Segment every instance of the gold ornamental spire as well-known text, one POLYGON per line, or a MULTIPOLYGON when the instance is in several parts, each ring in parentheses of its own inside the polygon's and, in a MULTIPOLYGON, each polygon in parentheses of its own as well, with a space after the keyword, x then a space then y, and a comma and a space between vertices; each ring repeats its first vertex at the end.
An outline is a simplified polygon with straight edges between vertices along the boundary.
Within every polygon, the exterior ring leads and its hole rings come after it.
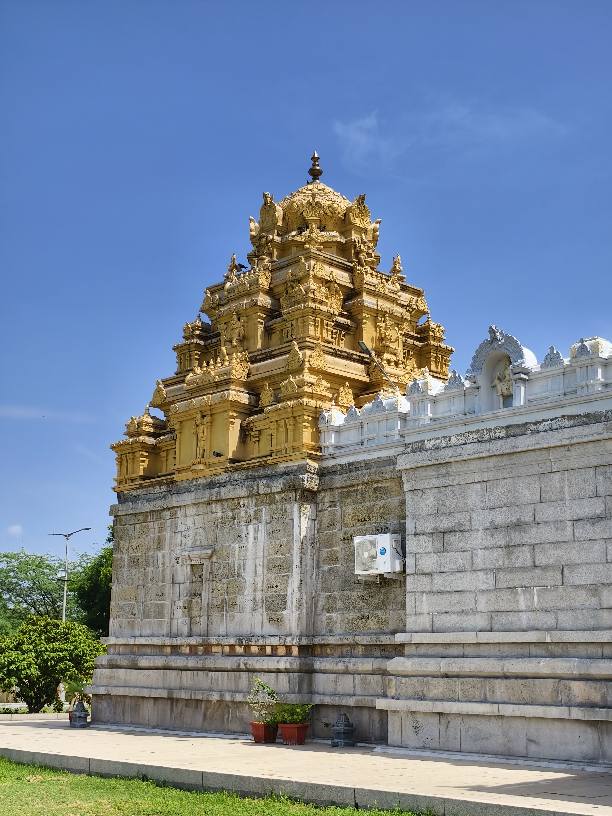
POLYGON ((318 181, 323 172, 319 165, 319 157, 315 149, 311 158, 312 164, 308 172, 311 177, 308 183, 310 183, 314 181, 318 181))
POLYGON ((322 453, 319 443, 320 411, 345 410, 372 402, 380 391, 405 387, 424 371, 445 384, 452 348, 444 343, 444 327, 430 320, 418 322, 429 313, 423 290, 406 282, 400 257, 396 254, 390 272, 381 271, 378 249, 380 218, 373 221, 363 193, 352 201, 320 181, 322 172, 318 153, 314 150, 307 182, 279 201, 265 191, 257 220, 249 218, 249 235, 253 249, 246 255, 251 265, 248 269, 232 254, 223 279, 207 288, 202 308, 211 323, 199 317, 184 325, 182 339, 173 347, 178 359, 175 373, 157 382, 151 404, 164 412, 164 419, 150 412, 129 420, 124 439, 112 445, 117 457, 117 491, 123 492, 147 483, 190 480, 241 468, 318 458, 322 453), (373 354, 382 368, 373 365, 373 354))

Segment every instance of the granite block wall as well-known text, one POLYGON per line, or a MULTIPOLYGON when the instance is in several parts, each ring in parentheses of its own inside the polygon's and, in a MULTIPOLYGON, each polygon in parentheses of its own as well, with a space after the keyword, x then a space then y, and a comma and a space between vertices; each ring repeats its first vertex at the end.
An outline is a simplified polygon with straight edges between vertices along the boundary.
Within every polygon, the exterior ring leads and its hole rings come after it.
POLYGON ((387 713, 376 709, 376 700, 384 691, 383 676, 387 660, 399 653, 392 635, 405 629, 405 578, 382 582, 359 582, 354 573, 353 534, 403 530, 405 504, 401 479, 392 459, 353 466, 320 468, 310 464, 250 470, 209 480, 128 492, 115 508, 115 553, 109 654, 99 660, 94 678, 95 718, 99 721, 121 721, 210 730, 248 730, 248 711, 243 701, 255 676, 264 677, 289 701, 308 700, 318 704, 313 726, 323 736, 331 718, 349 706, 363 738, 385 739, 387 713))
POLYGON ((608 411, 512 426, 486 428, 409 445, 399 459, 406 492, 407 606, 406 633, 396 638, 404 644, 404 655, 389 661, 385 695, 377 704, 389 714, 389 743, 406 747, 610 763, 612 759, 612 548, 612 417, 608 411))
POLYGON ((437 440, 435 450, 407 452, 400 459, 406 492, 407 606, 407 631, 503 631, 543 629, 604 629, 612 623, 610 583, 612 576, 612 503, 609 472, 612 449, 609 421, 584 424, 579 419, 555 424, 547 423, 514 429, 505 436, 502 428, 483 431, 479 440, 469 435, 437 440))

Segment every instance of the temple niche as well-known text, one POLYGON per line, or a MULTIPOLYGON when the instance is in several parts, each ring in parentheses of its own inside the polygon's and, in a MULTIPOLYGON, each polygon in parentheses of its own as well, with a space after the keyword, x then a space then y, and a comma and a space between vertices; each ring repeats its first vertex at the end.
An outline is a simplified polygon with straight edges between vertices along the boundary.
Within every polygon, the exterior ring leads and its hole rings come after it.
POLYGON ((359 408, 382 391, 404 390, 409 382, 423 374, 446 383, 452 348, 444 343, 444 328, 431 319, 423 290, 407 281, 400 256, 396 255, 388 271, 381 271, 377 248, 381 219, 372 219, 364 194, 351 201, 319 180, 322 174, 317 154, 313 154, 309 182, 278 202, 266 191, 257 218, 249 217, 251 249, 244 265, 232 254, 222 281, 207 287, 201 307, 209 322, 198 315, 184 326, 182 339, 176 346, 177 372, 158 381, 150 404, 165 414, 163 420, 146 411, 127 432, 127 439, 112 445, 117 457, 117 490, 123 491, 156 479, 183 480, 261 464, 317 458, 320 454, 318 421, 320 413, 334 405, 359 408), (375 355, 378 365, 362 344, 375 355))

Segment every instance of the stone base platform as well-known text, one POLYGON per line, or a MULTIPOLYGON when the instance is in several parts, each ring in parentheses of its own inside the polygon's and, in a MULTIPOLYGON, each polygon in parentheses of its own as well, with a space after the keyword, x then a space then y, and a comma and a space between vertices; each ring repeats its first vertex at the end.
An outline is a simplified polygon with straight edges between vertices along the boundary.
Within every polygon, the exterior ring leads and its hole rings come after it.
POLYGON ((324 742, 312 742, 304 746, 254 745, 247 737, 210 735, 99 725, 86 730, 71 731, 65 719, 14 715, 0 722, 0 755, 14 760, 104 776, 144 777, 182 788, 201 790, 229 790, 245 795, 282 794, 313 803, 428 811, 441 816, 534 816, 541 813, 592 816, 612 816, 612 774, 588 765, 535 762, 526 763, 474 756, 469 760, 448 754, 415 754, 395 749, 360 746, 350 749, 333 749, 324 742))
POLYGON ((388 712, 388 744, 411 749, 440 750, 538 759, 611 764, 612 755, 612 631, 560 631, 417 633, 397 634, 396 641, 404 644, 405 654, 388 662, 387 696, 376 701, 378 708, 388 712))

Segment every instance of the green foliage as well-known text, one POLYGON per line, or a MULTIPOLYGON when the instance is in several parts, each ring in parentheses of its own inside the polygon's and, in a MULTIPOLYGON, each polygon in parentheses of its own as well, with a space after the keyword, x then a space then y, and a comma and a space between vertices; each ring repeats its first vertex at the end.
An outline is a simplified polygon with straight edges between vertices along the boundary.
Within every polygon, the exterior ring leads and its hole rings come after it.
POLYGON ((103 652, 103 646, 83 624, 68 621, 64 623, 47 617, 31 617, 22 623, 17 631, 0 642, 0 687, 7 692, 17 688, 19 697, 26 703, 31 712, 39 712, 46 705, 52 705, 56 698, 56 689, 61 681, 86 681, 92 676, 95 658, 103 652))
MULTIPOLYGON (((0 552, 0 631, 5 635, 15 630, 21 622, 31 615, 55 618, 61 617, 63 586, 57 579, 57 573, 64 565, 61 559, 46 555, 30 554, 22 550, 18 552, 0 552)), ((74 604, 69 611, 74 612, 74 604)))
POLYGON ((309 721, 311 709, 313 708, 313 704, 295 704, 283 703, 278 706, 276 713, 276 722, 280 723, 293 724, 305 723, 309 721))
MULTIPOLYGON (((64 559, 51 555, 31 554, 23 551, 0 553, 0 637, 14 632, 23 621, 32 615, 61 619, 63 594, 63 582, 56 579, 58 572, 64 568, 64 559)), ((67 602, 67 619, 82 622, 101 635, 108 634, 112 569, 112 544, 113 538, 111 525, 105 547, 95 556, 82 554, 69 563, 69 576, 67 602)))
POLYGON ((73 575, 72 588, 76 600, 82 611, 81 621, 102 636, 108 635, 109 624, 112 571, 113 547, 109 545, 104 547, 97 555, 73 575))
POLYGON ((256 677, 253 681, 249 695, 246 700, 253 713, 256 722, 271 724, 278 722, 276 714, 278 706, 278 696, 275 690, 270 686, 262 681, 260 678, 256 677))

